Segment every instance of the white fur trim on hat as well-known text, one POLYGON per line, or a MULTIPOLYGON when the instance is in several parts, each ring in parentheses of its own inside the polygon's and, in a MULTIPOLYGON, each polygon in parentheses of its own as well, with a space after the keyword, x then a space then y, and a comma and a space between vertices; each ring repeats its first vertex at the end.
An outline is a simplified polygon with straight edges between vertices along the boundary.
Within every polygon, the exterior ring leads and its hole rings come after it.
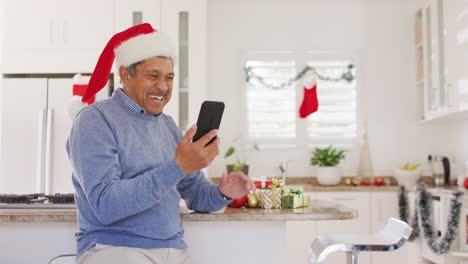
POLYGON ((79 112, 83 109, 87 107, 87 106, 88 105, 81 101, 82 97, 80 96, 73 96, 73 97, 67 104, 66 102, 65 109, 66 113, 68 114, 71 120, 75 120, 74 119, 79 112))
POLYGON ((147 34, 142 34, 132 38, 124 42, 114 50, 116 59, 117 67, 124 66, 126 67, 134 63, 138 62, 154 57, 158 56, 162 56, 172 58, 175 62, 175 56, 172 43, 168 35, 159 31, 147 34))

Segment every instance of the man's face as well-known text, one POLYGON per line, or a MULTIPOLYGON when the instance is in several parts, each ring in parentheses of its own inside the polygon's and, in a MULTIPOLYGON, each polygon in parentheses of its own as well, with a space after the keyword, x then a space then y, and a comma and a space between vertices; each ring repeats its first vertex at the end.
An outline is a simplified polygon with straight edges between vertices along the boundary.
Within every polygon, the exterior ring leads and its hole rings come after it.
POLYGON ((147 114, 152 115, 158 114, 162 112, 164 107, 170 99, 172 92, 174 75, 173 68, 173 63, 170 58, 162 57, 153 57, 136 66, 135 75, 131 76, 129 72, 122 66, 120 70, 120 74, 125 92, 130 97, 143 108, 146 110, 147 114))

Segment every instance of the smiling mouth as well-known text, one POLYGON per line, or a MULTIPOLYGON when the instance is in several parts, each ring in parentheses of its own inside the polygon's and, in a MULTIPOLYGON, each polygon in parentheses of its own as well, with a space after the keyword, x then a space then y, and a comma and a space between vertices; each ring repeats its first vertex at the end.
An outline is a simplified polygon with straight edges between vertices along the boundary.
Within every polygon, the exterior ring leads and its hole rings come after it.
POLYGON ((161 101, 164 99, 164 95, 150 95, 150 98, 154 100, 161 101))

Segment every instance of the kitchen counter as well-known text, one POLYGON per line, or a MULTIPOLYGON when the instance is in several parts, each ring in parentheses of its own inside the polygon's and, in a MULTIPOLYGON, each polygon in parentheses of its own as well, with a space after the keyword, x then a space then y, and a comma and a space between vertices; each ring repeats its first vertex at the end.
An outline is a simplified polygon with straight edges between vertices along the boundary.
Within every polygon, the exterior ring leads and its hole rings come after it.
POLYGON ((360 186, 338 185, 332 186, 314 185, 304 184, 304 192, 384 192, 395 191, 395 192, 399 191, 399 186, 395 185, 381 186, 360 186))
MULTIPOLYGON (((185 207, 181 207, 180 212, 183 221, 281 221, 303 221, 326 220, 342 220, 356 218, 358 214, 356 210, 342 206, 336 203, 318 200, 311 200, 311 206, 307 208, 289 209, 260 209, 238 208, 225 208, 217 212, 209 213, 200 213, 191 211, 185 207)), ((76 222, 76 209, 51 208, 42 208, 38 209, 0 209, 0 222, 76 222)))
MULTIPOLYGON (((286 181, 287 185, 299 185, 304 187, 304 192, 380 192, 399 191, 399 187, 397 181, 392 177, 386 177, 391 184, 392 185, 374 186, 361 186, 348 185, 344 184, 343 179, 339 184, 335 185, 321 185, 317 182, 316 177, 288 177, 286 181)), ((220 179, 219 177, 214 177, 209 179, 214 183, 218 183, 220 179)))

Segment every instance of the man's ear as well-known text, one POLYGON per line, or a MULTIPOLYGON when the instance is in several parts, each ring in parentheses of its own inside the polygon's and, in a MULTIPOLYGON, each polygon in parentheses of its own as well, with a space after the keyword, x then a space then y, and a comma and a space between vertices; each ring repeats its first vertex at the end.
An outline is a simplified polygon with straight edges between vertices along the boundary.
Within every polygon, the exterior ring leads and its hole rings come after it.
POLYGON ((127 67, 121 66, 119 68, 119 74, 122 84, 124 84, 125 87, 125 85, 128 81, 130 76, 130 74, 126 68, 127 67))

